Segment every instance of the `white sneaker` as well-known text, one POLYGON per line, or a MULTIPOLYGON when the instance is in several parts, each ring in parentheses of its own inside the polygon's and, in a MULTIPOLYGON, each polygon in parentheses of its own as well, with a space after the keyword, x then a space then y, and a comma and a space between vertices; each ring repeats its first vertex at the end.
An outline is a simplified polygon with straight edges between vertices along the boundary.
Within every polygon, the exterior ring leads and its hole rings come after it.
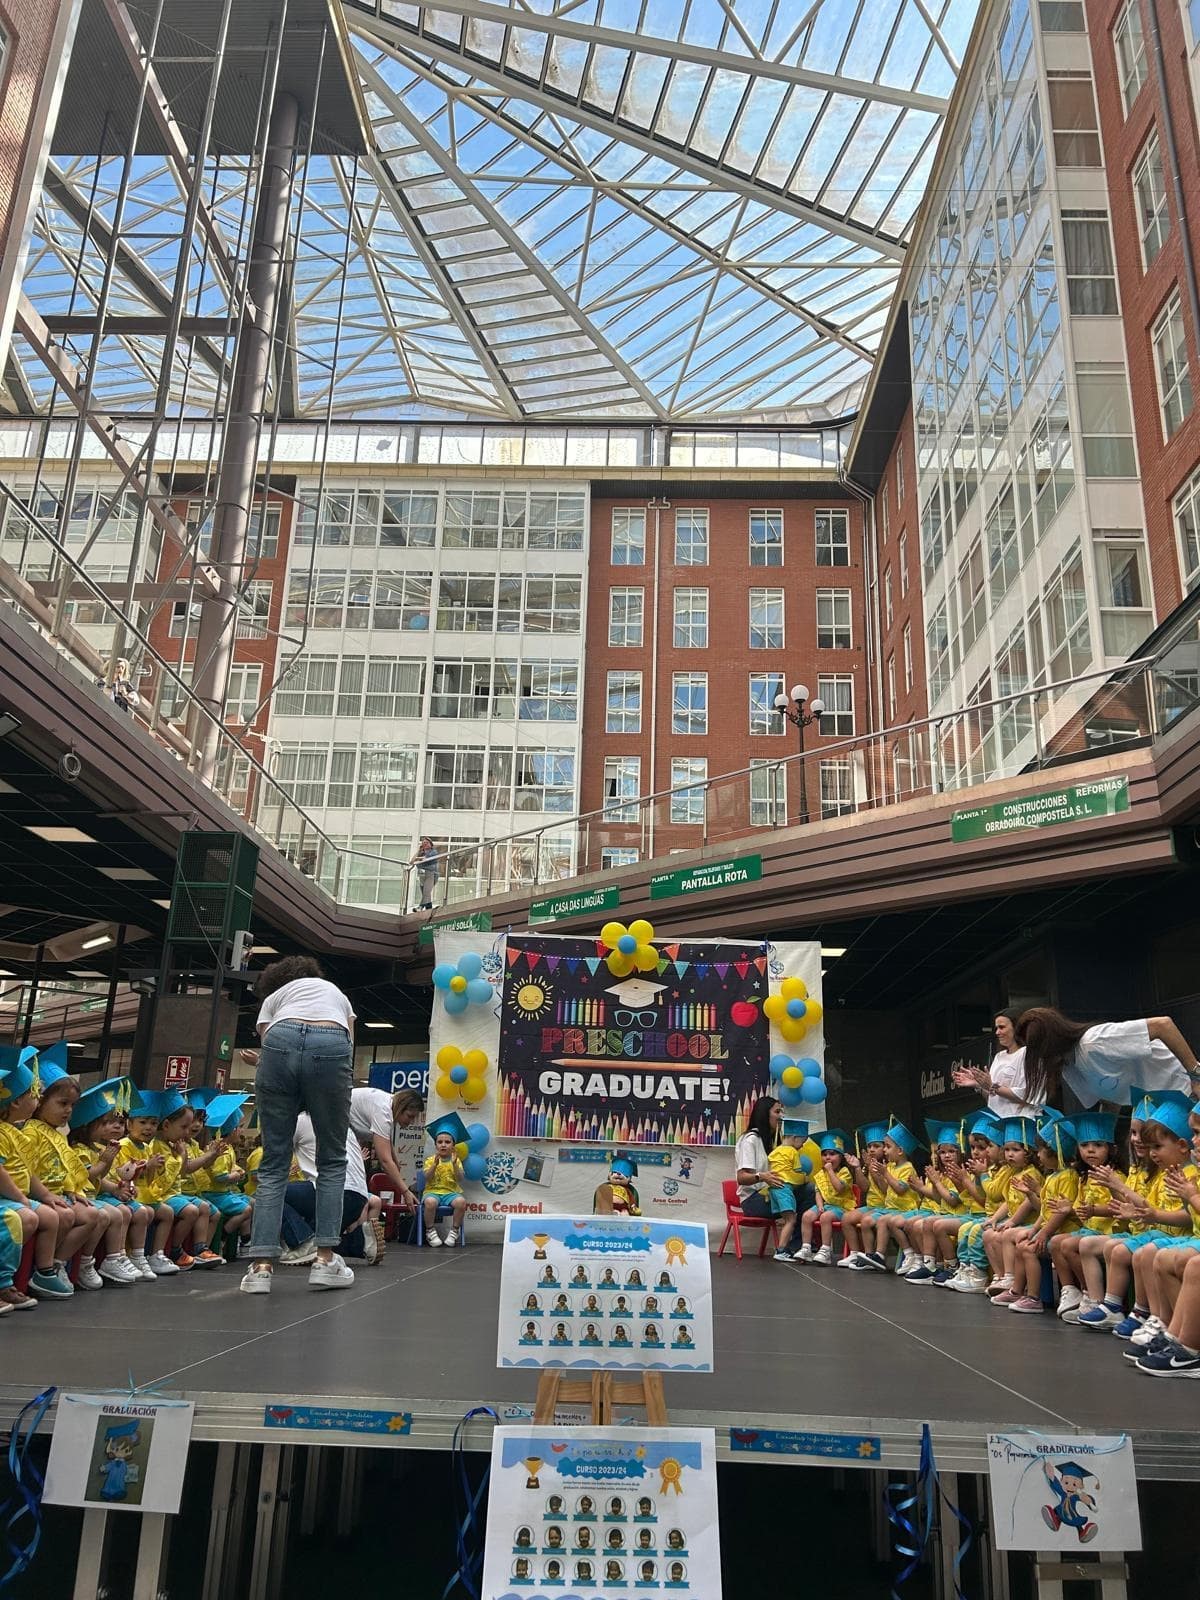
POLYGON ((104 1288, 103 1280, 96 1268, 93 1258, 81 1259, 75 1285, 77 1289, 98 1290, 104 1288))
POLYGON ((378 1241, 373 1228, 369 1223, 363 1224, 364 1245, 364 1262, 369 1265, 374 1264, 378 1254, 378 1241))
POLYGON ((1059 1313, 1060 1318, 1065 1324, 1078 1325, 1079 1319, 1083 1312, 1093 1309, 1097 1302, 1085 1293, 1083 1293, 1077 1306, 1064 1312, 1059 1313))
POLYGON ((351 1287, 355 1280, 355 1273, 336 1252, 328 1262, 315 1261, 309 1275, 310 1286, 326 1289, 341 1289, 351 1287))
POLYGON ((1057 1315, 1062 1318, 1065 1313, 1078 1310, 1083 1294, 1080 1288, 1068 1285, 1062 1288, 1057 1308, 1057 1315))
POLYGON ((964 1266, 957 1277, 944 1286, 959 1293, 978 1294, 983 1294, 987 1286, 987 1278, 983 1270, 972 1266, 964 1266))
POLYGON ((843 1256, 836 1262, 836 1266, 840 1268, 851 1268, 854 1262, 861 1256, 862 1252, 858 1251, 851 1251, 843 1256))
POLYGON ((816 1253, 813 1259, 816 1264, 827 1266, 832 1264, 832 1250, 831 1246, 821 1246, 816 1253))
POLYGON ((1167 1331, 1164 1323, 1155 1316, 1151 1315, 1140 1329, 1136 1330, 1130 1337, 1130 1344, 1143 1347, 1150 1345, 1157 1336, 1167 1331))
POLYGON ((247 1271, 239 1285, 240 1292, 251 1294, 267 1294, 271 1293, 273 1273, 269 1271, 258 1270, 252 1265, 247 1271))
POLYGON ((428 1230, 427 1244, 430 1248, 440 1248, 442 1245, 442 1240, 435 1227, 428 1230))
POLYGON ((141 1275, 125 1253, 107 1256, 98 1269, 101 1278, 121 1284, 129 1284, 140 1281, 141 1275))
POLYGON ((129 1259, 139 1279, 147 1281, 156 1281, 156 1275, 143 1250, 130 1255, 129 1259))
POLYGON ((906 1249, 895 1266, 895 1274, 901 1276, 907 1276, 909 1272, 914 1270, 923 1263, 921 1258, 914 1249, 906 1249))
POLYGON ((814 1253, 811 1244, 806 1243, 801 1245, 800 1249, 794 1253, 793 1259, 799 1262, 810 1263, 814 1260, 814 1253))
POLYGON ((451 1227, 446 1231, 444 1243, 448 1247, 452 1247, 457 1245, 458 1241, 458 1232, 456 1228, 451 1227))
POLYGON ((987 1289, 988 1294, 993 1296, 1000 1293, 1010 1291, 1013 1287, 1013 1278, 1011 1274, 1005 1274, 994 1279, 987 1289))
POLYGON ((281 1265, 311 1265, 316 1259, 317 1248, 314 1236, 297 1247, 290 1247, 282 1250, 278 1259, 281 1265))
POLYGON ((177 1264, 170 1260, 163 1251, 156 1251, 148 1257, 148 1263, 155 1276, 163 1276, 177 1274, 180 1270, 177 1264))

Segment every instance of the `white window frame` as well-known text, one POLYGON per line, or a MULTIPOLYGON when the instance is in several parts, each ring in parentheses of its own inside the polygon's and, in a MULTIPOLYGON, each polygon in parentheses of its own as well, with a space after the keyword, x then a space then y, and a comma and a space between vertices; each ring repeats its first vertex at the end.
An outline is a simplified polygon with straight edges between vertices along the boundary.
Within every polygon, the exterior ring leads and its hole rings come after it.
POLYGON ((815 564, 822 568, 849 568, 851 564, 850 551, 850 519, 848 510, 837 508, 819 508, 814 513, 815 564))
POLYGON ((902 530, 898 539, 898 551, 897 560, 900 583, 900 594, 902 598, 908 595, 910 581, 908 567, 908 541, 907 530, 902 530))
POLYGON ((854 812, 854 771, 852 762, 849 756, 822 759, 819 764, 819 784, 821 815, 824 819, 854 812))
POLYGON ((1172 294, 1151 328, 1151 340, 1164 436, 1167 441, 1174 437, 1193 409, 1194 399, 1181 297, 1177 288, 1172 294))
POLYGON ((706 508, 679 508, 675 513, 674 565, 679 566, 708 566, 710 544, 709 513, 706 508))
POLYGON ((816 593, 817 647, 825 649, 853 649, 852 591, 848 589, 838 588, 817 588, 816 593), (822 633, 831 638, 829 642, 823 642, 822 633), (822 621, 822 611, 826 612, 826 621, 822 621), (844 619, 837 614, 844 610, 844 619))
POLYGON ((636 864, 640 858, 637 846, 608 846, 601 849, 600 860, 600 871, 609 871, 613 869, 636 864))
POLYGON ((912 643, 912 626, 911 619, 905 622, 902 633, 903 673, 906 694, 912 691, 914 681, 914 665, 912 643))
POLYGON ((767 672, 750 672, 748 687, 748 730, 751 737, 780 736, 785 733, 787 724, 775 708, 775 698, 784 691, 783 673, 767 672), (758 680, 762 681, 762 700, 756 704, 755 685, 758 680))
POLYGON ((608 644, 610 648, 641 648, 644 640, 645 612, 645 589, 640 586, 614 586, 609 593, 608 644), (627 615, 619 623, 616 617, 618 596, 624 601, 627 615), (631 616, 631 612, 636 612, 636 620, 631 616))
POLYGON ((645 508, 629 508, 619 507, 613 509, 611 525, 610 564, 615 567, 641 566, 645 564, 647 514, 645 508), (640 538, 631 538, 629 534, 640 526, 640 538))
POLYGON ((884 581, 883 588, 885 628, 891 628, 894 621, 894 589, 892 568, 890 564, 884 569, 884 581))
POLYGON ((749 511, 749 566, 761 568, 784 566, 784 514, 781 508, 756 508, 749 511), (762 536, 756 539, 756 518, 760 521, 762 536))
POLYGON ((708 735, 708 672, 677 672, 672 675, 672 731, 674 735, 690 737, 708 735))
POLYGON ((235 625, 235 639, 264 639, 268 634, 273 585, 269 580, 254 579, 243 585, 238 597, 238 619, 235 625))
POLYGON ((1179 546, 1181 570, 1183 574, 1185 591, 1189 592, 1200 584, 1200 467, 1175 495, 1172 506, 1173 519, 1179 546))
POLYGON ((1139 0, 1128 0, 1113 25, 1112 34, 1113 47, 1124 110, 1127 117, 1148 76, 1146 60, 1145 40, 1140 10, 1139 0))
POLYGON ((671 825, 703 826, 705 818, 708 771, 708 762, 706 757, 672 757, 670 771, 670 821, 671 825))
POLYGON ((751 827, 775 827, 787 825, 787 767, 778 760, 767 758, 753 758, 749 764, 749 822, 751 827))
POLYGON ((609 755, 604 758, 602 779, 604 808, 603 819, 605 823, 637 823, 639 814, 638 801, 641 783, 641 757, 636 755, 609 755))
POLYGON ((853 673, 835 673, 831 674, 819 674, 817 678, 817 697, 823 701, 825 709, 821 714, 820 734, 838 737, 853 737, 855 733, 855 685, 853 673))
POLYGON ((1156 129, 1152 128, 1141 148, 1131 170, 1131 183, 1143 269, 1148 269, 1158 257, 1172 229, 1160 140, 1156 129))
POLYGON ((786 605, 785 592, 782 587, 751 587, 748 597, 749 619, 749 649, 781 649, 785 647, 786 631, 786 605), (754 619, 756 606, 760 608, 764 619, 757 626, 754 619), (778 622, 772 621, 772 612, 778 607, 778 622), (756 628, 761 637, 756 640, 756 628))
POLYGON ((606 688, 605 732, 609 734, 640 734, 642 718, 642 688, 643 676, 641 672, 617 669, 607 671, 606 688), (626 698, 614 708, 614 692, 626 698), (632 710, 628 701, 632 697, 632 710))
POLYGON ((709 590, 705 588, 685 587, 673 589, 673 644, 675 649, 707 649, 709 637, 709 590))

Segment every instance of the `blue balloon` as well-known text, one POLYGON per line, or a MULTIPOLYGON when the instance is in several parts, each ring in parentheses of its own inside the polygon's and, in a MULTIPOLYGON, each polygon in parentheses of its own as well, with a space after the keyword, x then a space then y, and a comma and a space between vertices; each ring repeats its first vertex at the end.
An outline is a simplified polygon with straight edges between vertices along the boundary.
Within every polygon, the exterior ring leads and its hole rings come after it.
POLYGON ((450 992, 445 993, 445 1007, 448 1014, 458 1015, 465 1011, 468 1004, 468 997, 466 992, 450 992))
POLYGON ((633 954, 637 948, 637 941, 632 935, 627 933, 621 936, 617 943, 617 949, 621 952, 628 955, 633 954))
POLYGON ((456 975, 457 969, 452 963, 440 963, 433 968, 432 979, 434 986, 442 990, 448 990, 452 978, 456 975))
POLYGON ((476 952, 468 952, 460 957, 457 964, 457 969, 460 975, 470 979, 478 978, 482 970, 482 959, 476 952))
POLYGON ((463 1161, 463 1170, 467 1179, 477 1182, 484 1177, 487 1166, 487 1160, 480 1152, 470 1152, 463 1161))
POLYGON ((408 620, 408 628, 412 631, 424 631, 428 629, 429 621, 428 615, 424 613, 416 613, 408 620))
POLYGON ((801 1019, 805 1016, 807 1007, 804 1001, 799 999, 792 999, 787 1002, 786 1008, 788 1016, 797 1020, 801 1019))
POLYGON ((469 1003, 485 1004, 493 998, 493 986, 486 980, 477 977, 469 980, 466 992, 469 1003))
POLYGON ((467 1081, 469 1074, 465 1064, 459 1063, 450 1068, 449 1075, 452 1082, 459 1085, 467 1081))
POLYGON ((801 1155, 798 1163, 801 1171, 806 1174, 811 1174, 813 1168, 811 1159, 806 1155, 801 1155))
POLYGON ((801 1103, 802 1096, 800 1088, 793 1088, 786 1085, 781 1085, 778 1093, 778 1097, 782 1105, 788 1108, 794 1108, 801 1103))
POLYGON ((483 1151, 490 1141, 491 1134, 487 1126, 480 1122, 475 1122, 467 1126, 467 1141, 472 1152, 483 1151))
POLYGON ((820 1078, 806 1077, 799 1091, 803 1100, 808 1104, 817 1105, 825 1101, 828 1093, 826 1084, 820 1078))
POLYGON ((800 1058, 796 1063, 806 1077, 820 1077, 822 1073, 821 1064, 814 1058, 800 1058))
POLYGON ((791 1057, 785 1054, 777 1054, 770 1058, 769 1069, 772 1078, 778 1079, 787 1067, 796 1064, 791 1057))

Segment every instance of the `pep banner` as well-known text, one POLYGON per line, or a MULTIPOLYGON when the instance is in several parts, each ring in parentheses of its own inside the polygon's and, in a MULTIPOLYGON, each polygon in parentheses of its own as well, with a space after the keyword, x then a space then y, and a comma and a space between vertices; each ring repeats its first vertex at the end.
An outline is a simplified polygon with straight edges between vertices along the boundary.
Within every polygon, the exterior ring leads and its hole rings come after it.
POLYGON ((768 955, 763 943, 660 943, 657 969, 616 979, 605 964, 603 949, 594 939, 532 936, 508 937, 501 994, 496 1127, 501 1136, 576 1141, 717 1145, 735 1143, 751 1105, 768 1088, 769 1026, 762 1007, 768 993, 768 955))

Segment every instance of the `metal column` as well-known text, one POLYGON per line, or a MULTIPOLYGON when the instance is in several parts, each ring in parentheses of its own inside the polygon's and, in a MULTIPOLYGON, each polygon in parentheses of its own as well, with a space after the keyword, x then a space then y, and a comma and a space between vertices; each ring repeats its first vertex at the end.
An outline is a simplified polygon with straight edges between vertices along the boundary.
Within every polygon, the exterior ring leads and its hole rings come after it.
POLYGON ((94 1600, 105 1588, 105 1559, 109 1512, 98 1509, 86 1509, 84 1513, 72 1600, 94 1600))
POLYGON ((209 777, 214 768, 236 629, 233 615, 243 576, 255 481, 258 445, 266 409, 279 297, 285 269, 294 169, 300 122, 300 106, 294 96, 281 92, 272 106, 261 185, 258 194, 248 278, 250 300, 238 341, 233 380, 216 487, 211 563, 220 576, 221 595, 203 600, 198 626, 195 657, 194 693, 214 719, 198 719, 193 733, 202 772, 209 777))
POLYGON ((1100 1556, 1091 1560, 1077 1556, 1063 1556, 1056 1552, 1038 1553, 1035 1562, 1036 1600, 1073 1600, 1088 1593, 1097 1600, 1126 1600, 1128 1568, 1120 1555, 1100 1556), (1086 1583, 1087 1591, 1076 1587, 1086 1583))

